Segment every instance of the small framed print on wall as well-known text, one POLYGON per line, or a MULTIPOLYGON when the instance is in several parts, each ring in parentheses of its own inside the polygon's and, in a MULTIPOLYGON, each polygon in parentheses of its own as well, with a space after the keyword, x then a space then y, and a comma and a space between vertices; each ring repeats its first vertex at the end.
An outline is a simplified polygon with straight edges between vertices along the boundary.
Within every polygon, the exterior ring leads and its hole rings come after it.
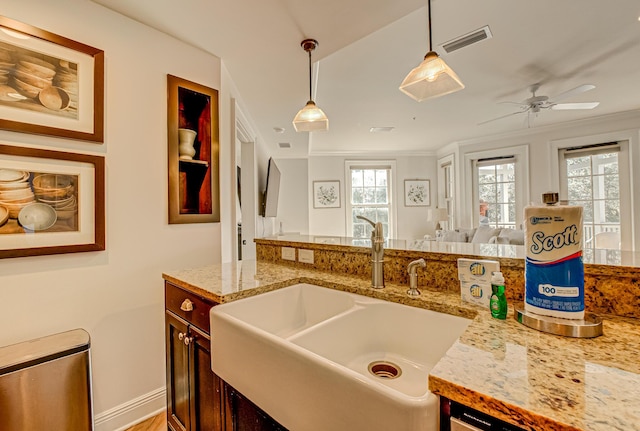
POLYGON ((417 179, 415 180, 404 180, 404 194, 405 206, 410 207, 419 207, 430 206, 430 180, 423 180, 417 179))
POLYGON ((99 142, 104 141, 104 51, 0 15, 0 129, 99 142))
POLYGON ((340 208, 341 205, 340 200, 340 183, 338 179, 334 181, 313 181, 313 190, 314 208, 340 208))
POLYGON ((0 144, 0 258, 18 257, 105 250, 105 168, 104 157, 6 145, 0 144))

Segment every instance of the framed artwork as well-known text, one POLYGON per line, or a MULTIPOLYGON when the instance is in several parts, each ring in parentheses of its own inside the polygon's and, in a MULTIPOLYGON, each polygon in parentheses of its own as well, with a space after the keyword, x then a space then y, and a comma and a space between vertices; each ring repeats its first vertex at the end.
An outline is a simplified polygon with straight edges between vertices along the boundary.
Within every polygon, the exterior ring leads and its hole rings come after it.
POLYGON ((54 136, 98 142, 104 142, 104 55, 103 51, 0 15, 0 128, 13 131, 54 136))
POLYGON ((405 206, 410 207, 419 207, 430 206, 430 180, 423 180, 417 179, 415 180, 404 180, 404 196, 405 206))
POLYGON ((313 181, 313 196, 314 208, 340 208, 341 204, 340 199, 340 183, 338 179, 334 181, 313 181))
POLYGON ((168 74, 167 80, 168 92, 168 211, 169 224, 220 222, 219 149, 218 91, 168 74))
POLYGON ((104 157, 31 148, 0 144, 0 258, 18 257, 105 250, 105 168, 104 157))

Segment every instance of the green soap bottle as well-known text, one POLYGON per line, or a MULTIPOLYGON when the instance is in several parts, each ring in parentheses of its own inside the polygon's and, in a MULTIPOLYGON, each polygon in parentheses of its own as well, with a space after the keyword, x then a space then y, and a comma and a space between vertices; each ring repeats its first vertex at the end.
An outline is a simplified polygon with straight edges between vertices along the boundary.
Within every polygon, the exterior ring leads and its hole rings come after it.
POLYGON ((491 282, 492 294, 490 300, 490 308, 492 317, 499 319, 506 319, 507 313, 507 302, 505 294, 505 281, 501 272, 497 271, 498 272, 493 272, 491 282))

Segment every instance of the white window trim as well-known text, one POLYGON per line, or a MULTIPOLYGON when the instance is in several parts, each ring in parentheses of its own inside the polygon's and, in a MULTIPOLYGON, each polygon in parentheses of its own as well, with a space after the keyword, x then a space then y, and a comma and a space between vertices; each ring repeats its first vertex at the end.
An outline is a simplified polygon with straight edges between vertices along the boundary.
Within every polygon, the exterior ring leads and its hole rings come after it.
POLYGON ((403 196, 403 194, 396 189, 396 160, 345 160, 345 229, 347 237, 352 237, 353 233, 351 219, 352 215, 351 192, 351 166, 358 166, 370 168, 384 166, 389 166, 391 171, 389 178, 388 191, 389 189, 390 206, 389 235, 390 239, 397 239, 397 226, 396 222, 397 218, 397 196, 403 196))
POLYGON ((491 158, 513 156, 515 160, 516 190, 516 214, 520 214, 520 222, 516 221, 517 228, 522 223, 523 211, 524 207, 530 202, 529 171, 529 145, 522 145, 518 146, 499 148, 483 151, 468 153, 464 155, 465 165, 465 186, 468 194, 464 198, 463 205, 467 208, 460 208, 468 214, 471 214, 470 227, 477 227, 479 223, 479 212, 477 209, 477 203, 479 200, 478 188, 476 182, 474 170, 475 162, 481 159, 487 159, 491 158))
POLYGON ((439 158, 437 162, 438 164, 438 171, 437 175, 438 183, 438 191, 437 208, 447 208, 445 194, 446 196, 445 188, 446 180, 444 175, 446 166, 450 167, 452 173, 453 189, 453 195, 451 198, 451 210, 449 214, 449 218, 450 222, 447 229, 453 229, 457 223, 457 206, 456 202, 460 199, 457 198, 457 179, 455 161, 455 154, 449 154, 449 155, 439 158))
MULTIPOLYGON (((621 249, 626 250, 635 250, 636 245, 640 243, 640 229, 634 225, 634 215, 639 212, 638 206, 640 202, 633 199, 632 187, 632 171, 633 161, 640 153, 634 153, 633 146, 639 141, 633 136, 637 136, 637 130, 625 130, 616 132, 550 141, 550 161, 552 182, 556 190, 560 191, 560 166, 563 161, 560 156, 560 150, 567 148, 594 145, 609 142, 618 142, 621 146, 618 159, 619 168, 624 167, 624 169, 619 169, 621 217, 621 230, 630 233, 621 235, 621 249)), ((560 196, 561 200, 567 197, 560 196)))

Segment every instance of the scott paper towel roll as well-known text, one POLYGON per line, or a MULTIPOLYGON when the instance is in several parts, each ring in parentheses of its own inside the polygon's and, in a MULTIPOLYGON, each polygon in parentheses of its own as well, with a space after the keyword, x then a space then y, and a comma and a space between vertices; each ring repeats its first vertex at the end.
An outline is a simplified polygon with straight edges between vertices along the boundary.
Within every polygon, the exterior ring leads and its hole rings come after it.
POLYGON ((525 223, 524 227, 525 241, 525 310, 538 314, 569 319, 584 319, 584 268, 582 256, 582 220, 583 208, 579 206, 563 206, 529 206, 524 209, 525 223))

